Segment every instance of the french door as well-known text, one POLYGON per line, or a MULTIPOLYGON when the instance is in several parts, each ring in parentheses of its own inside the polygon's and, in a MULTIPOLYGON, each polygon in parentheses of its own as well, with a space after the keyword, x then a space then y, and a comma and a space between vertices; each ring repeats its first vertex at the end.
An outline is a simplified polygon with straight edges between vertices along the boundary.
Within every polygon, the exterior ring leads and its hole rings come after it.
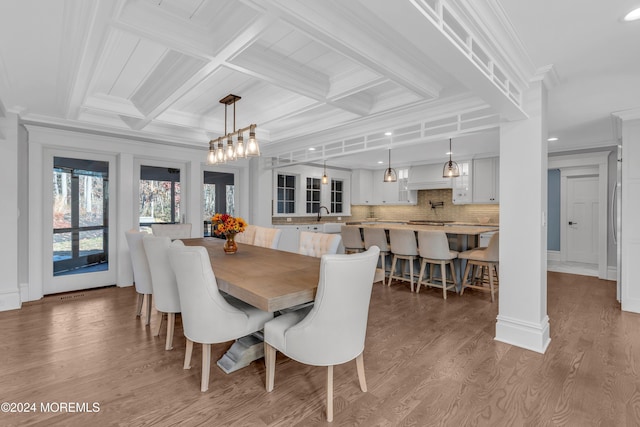
POLYGON ((43 290, 45 294, 71 291, 115 284, 116 278, 114 264, 114 231, 110 226, 110 220, 115 212, 112 179, 114 175, 115 159, 108 156, 79 154, 70 152, 51 153, 50 161, 52 166, 49 177, 50 187, 45 193, 46 198, 50 198, 50 212, 46 215, 50 218, 51 234, 45 240, 45 259, 48 259, 43 290))

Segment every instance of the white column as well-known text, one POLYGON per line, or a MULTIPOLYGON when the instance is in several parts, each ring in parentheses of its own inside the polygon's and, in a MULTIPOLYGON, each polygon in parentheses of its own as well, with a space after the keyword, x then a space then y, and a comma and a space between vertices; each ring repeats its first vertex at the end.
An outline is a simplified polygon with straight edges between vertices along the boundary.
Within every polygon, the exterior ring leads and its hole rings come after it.
POLYGON ((496 327, 496 340, 538 352, 544 353, 550 341, 547 308, 547 283, 546 279, 547 233, 546 217, 547 207, 547 166, 546 89, 542 80, 531 84, 530 88, 524 95, 524 109, 528 115, 527 119, 502 124, 500 131, 500 261, 499 310, 496 327))
POLYGON ((18 254, 20 248, 18 242, 19 219, 20 215, 27 215, 27 212, 20 212, 18 201, 18 168, 19 158, 18 154, 19 140, 19 119, 17 114, 6 112, 0 104, 0 156, 2 163, 0 170, 0 181, 3 185, 2 195, 3 205, 0 211, 0 224, 3 224, 2 245, 0 245, 0 269, 2 276, 0 283, 0 311, 15 309, 21 308, 21 302, 18 278, 18 254))
POLYGON ((637 219, 640 211, 640 109, 635 109, 614 114, 620 119, 622 126, 622 147, 621 206, 621 216, 622 226, 619 238, 621 239, 621 264, 621 302, 622 310, 631 312, 640 313, 640 282, 635 271, 635 267, 640 259, 640 223, 637 219))
POLYGON ((116 284, 120 287, 133 286, 133 273, 129 250, 125 235, 125 232, 133 228, 138 229, 139 225, 138 212, 133 210, 132 206, 138 206, 134 196, 138 192, 134 189, 139 185, 139 170, 134 170, 134 164, 133 155, 129 153, 121 153, 118 157, 118 177, 117 182, 118 192, 117 219, 118 223, 117 254, 117 271, 116 284))

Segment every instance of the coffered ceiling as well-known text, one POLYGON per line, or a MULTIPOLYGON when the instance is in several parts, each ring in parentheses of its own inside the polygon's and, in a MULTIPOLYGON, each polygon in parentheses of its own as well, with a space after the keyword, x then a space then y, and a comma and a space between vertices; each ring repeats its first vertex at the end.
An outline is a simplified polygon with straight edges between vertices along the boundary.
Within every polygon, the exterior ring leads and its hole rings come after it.
POLYGON ((535 44, 534 30, 517 7, 522 3, 535 10, 534 2, 511 0, 479 2, 468 0, 299 0, 3 0, 0 4, 0 100, 6 109, 19 111, 24 121, 83 128, 200 147, 205 151, 209 140, 225 134, 224 105, 217 102, 231 92, 242 97, 236 104, 236 128, 255 123, 263 154, 281 161, 315 161, 330 158, 334 165, 373 168, 376 156, 393 146, 400 163, 445 159, 447 137, 456 137, 456 153, 467 157, 498 152, 498 122, 526 117, 520 106, 522 93, 541 67, 549 64, 531 62, 526 47, 544 62, 545 55, 521 42, 506 9, 525 30, 525 42, 535 44))

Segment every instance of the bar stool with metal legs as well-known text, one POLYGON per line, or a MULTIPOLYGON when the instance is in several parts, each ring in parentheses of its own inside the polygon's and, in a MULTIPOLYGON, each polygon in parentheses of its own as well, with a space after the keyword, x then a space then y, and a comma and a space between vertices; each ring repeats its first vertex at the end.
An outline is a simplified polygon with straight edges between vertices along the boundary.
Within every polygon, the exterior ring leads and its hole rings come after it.
POLYGON ((367 250, 373 246, 377 246, 380 250, 380 254, 381 268, 385 276, 387 275, 386 256, 390 254, 389 246, 387 240, 387 236, 385 230, 381 228, 363 227, 364 241, 364 245, 367 250))
POLYGON ((499 232, 496 232, 491 238, 486 248, 478 248, 466 251, 459 254, 459 258, 468 260, 462 279, 461 296, 466 288, 472 288, 486 291, 490 290, 491 300, 493 303, 498 280, 499 252, 499 232), (488 280, 489 286, 488 290, 484 285, 488 280), (467 278, 471 269, 471 279, 467 278))
POLYGON ((453 260, 458 257, 458 252, 450 250, 447 237, 445 231, 418 231, 418 241, 420 257, 422 258, 418 284, 417 285, 417 292, 419 292, 421 283, 422 285, 442 288, 443 292, 443 298, 447 300, 447 291, 452 289, 457 293, 457 281, 455 267, 453 260), (436 265, 440 265, 441 275, 440 283, 435 282, 433 278, 433 272, 436 265), (429 271, 429 280, 423 280, 427 264, 430 264, 429 271), (452 279, 447 279, 447 265, 450 267, 452 279))
POLYGON ((361 234, 360 227, 353 225, 341 225, 341 233, 342 241, 346 254, 353 253, 363 252, 365 248, 365 245, 361 234))
POLYGON ((391 251, 393 255, 391 270, 389 275, 388 286, 390 286, 393 279, 411 282, 410 283, 412 293, 414 290, 414 260, 418 259, 418 251, 415 233, 413 230, 399 229, 390 229, 389 234, 391 251), (403 260, 404 264, 409 263, 409 278, 405 278, 402 268, 400 275, 395 275, 395 271, 397 260, 403 260))

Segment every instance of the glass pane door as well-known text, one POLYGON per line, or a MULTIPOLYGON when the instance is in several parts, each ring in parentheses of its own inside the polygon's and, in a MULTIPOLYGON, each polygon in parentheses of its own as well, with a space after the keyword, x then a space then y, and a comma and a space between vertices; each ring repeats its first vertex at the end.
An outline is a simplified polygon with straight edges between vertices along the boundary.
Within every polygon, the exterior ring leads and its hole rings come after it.
POLYGON ((54 157, 53 178, 53 275, 56 276, 103 271, 108 270, 108 261, 109 172, 109 163, 104 161, 87 160, 62 157, 54 157))

